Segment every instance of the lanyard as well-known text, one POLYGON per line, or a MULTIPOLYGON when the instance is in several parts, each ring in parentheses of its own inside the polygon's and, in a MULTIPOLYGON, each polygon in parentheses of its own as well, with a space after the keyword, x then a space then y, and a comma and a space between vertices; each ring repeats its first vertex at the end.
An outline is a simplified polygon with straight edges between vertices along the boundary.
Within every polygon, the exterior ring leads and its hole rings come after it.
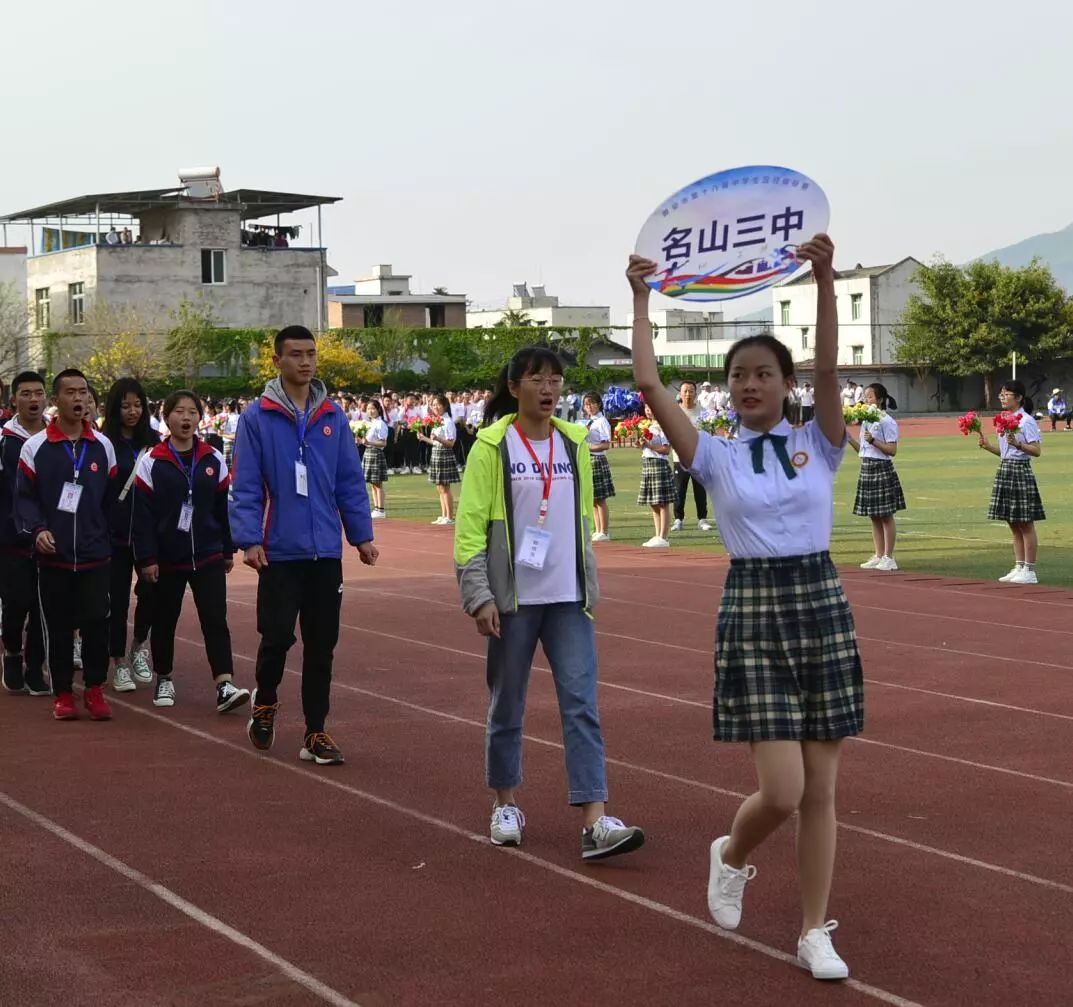
POLYGON ((69 441, 64 441, 66 450, 74 467, 73 481, 77 483, 84 460, 88 442, 83 439, 81 443, 81 450, 76 462, 74 451, 69 441))
POLYGON ((168 444, 171 452, 184 475, 188 484, 188 500, 192 500, 193 490, 193 476, 196 462, 194 448, 191 449, 191 460, 188 472, 181 455, 174 447, 169 440, 168 444))
POLYGON ((286 395, 288 401, 295 413, 295 420, 297 428, 298 444, 298 456, 300 461, 304 459, 304 448, 312 398, 312 392, 311 389, 307 396, 307 400, 304 413, 300 416, 296 406, 286 395))
POLYGON ((540 472, 544 485, 543 494, 540 506, 538 525, 543 525, 547 516, 553 476, 555 432, 552 428, 549 449, 549 454, 546 473, 543 468, 532 445, 516 421, 513 426, 515 430, 540 472))

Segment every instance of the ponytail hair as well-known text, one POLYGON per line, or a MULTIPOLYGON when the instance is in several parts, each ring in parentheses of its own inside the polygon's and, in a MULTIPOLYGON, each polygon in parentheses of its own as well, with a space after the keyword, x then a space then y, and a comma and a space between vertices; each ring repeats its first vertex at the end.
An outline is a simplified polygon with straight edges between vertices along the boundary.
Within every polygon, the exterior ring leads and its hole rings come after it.
POLYGON ((1033 415, 1033 401, 1027 394, 1025 384, 1017 379, 1011 379, 1004 382, 1001 387, 1001 390, 1008 391, 1021 398, 1021 408, 1029 415, 1033 415))
POLYGON ((871 389, 876 399, 878 408, 884 411, 891 411, 897 409, 897 403, 893 396, 890 395, 884 385, 878 382, 874 382, 866 387, 871 389))
POLYGON ((497 420, 509 414, 517 412, 517 400, 510 390, 510 383, 519 381, 527 375, 538 374, 550 368, 553 373, 561 376, 564 372, 563 364, 556 353, 546 347, 532 346, 519 349, 499 372, 496 380, 491 399, 486 406, 482 426, 489 426, 497 420))

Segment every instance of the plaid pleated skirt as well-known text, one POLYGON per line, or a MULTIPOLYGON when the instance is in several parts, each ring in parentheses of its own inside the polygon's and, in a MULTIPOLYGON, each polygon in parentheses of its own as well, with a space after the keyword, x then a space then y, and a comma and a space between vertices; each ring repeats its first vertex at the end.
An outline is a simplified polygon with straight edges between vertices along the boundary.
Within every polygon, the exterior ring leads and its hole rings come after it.
POLYGON ((831 740, 858 734, 863 728, 863 676, 853 618, 839 576, 827 552, 801 556, 732 560, 718 616, 713 713, 714 738, 722 741, 831 740))
POLYGON ((388 468, 384 448, 366 445, 364 455, 362 459, 365 481, 373 485, 382 485, 388 481, 388 468))
POLYGON ((592 462, 594 497, 595 502, 613 498, 616 494, 610 464, 604 452, 591 454, 592 462))
POLYGON ((452 449, 437 443, 432 449, 428 472, 429 482, 438 485, 447 485, 459 483, 461 479, 459 469, 452 449))
POLYGON ((1000 463, 993 484, 988 513, 988 519, 1000 520, 1015 524, 1021 524, 1045 520, 1045 513, 1034 474, 1028 460, 1003 459, 1000 463))
POLYGON ((658 505, 672 503, 676 497, 671 467, 666 457, 652 458, 642 457, 641 483, 637 500, 637 505, 658 505))
POLYGON ((891 516, 898 511, 907 509, 899 478, 892 462, 880 459, 864 458, 861 462, 853 513, 858 516, 881 517, 891 516))

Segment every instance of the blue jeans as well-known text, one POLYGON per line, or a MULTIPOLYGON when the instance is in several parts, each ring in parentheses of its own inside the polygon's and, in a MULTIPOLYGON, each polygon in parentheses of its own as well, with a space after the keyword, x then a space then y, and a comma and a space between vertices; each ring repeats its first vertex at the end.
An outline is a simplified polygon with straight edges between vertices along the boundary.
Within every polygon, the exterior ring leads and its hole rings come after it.
POLYGON ((486 733, 486 775, 488 786, 497 790, 513 789, 522 782, 522 733, 527 690, 536 645, 539 639, 550 664, 559 704, 564 743, 570 805, 607 801, 607 789, 604 747, 597 705, 597 664, 593 621, 585 614, 581 602, 552 604, 520 606, 516 613, 500 615, 501 638, 489 637, 487 671, 490 702, 486 733))

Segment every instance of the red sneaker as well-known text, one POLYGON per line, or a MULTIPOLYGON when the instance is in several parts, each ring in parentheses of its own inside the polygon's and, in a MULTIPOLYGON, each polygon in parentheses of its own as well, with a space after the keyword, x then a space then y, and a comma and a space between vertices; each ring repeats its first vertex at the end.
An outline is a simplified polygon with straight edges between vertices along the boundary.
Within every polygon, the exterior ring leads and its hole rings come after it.
POLYGON ((110 720, 113 712, 104 695, 102 686, 87 687, 84 692, 84 702, 92 720, 110 720))
POLYGON ((57 694, 54 701, 53 715, 56 720, 73 720, 78 718, 78 713, 76 708, 73 694, 69 692, 57 694))

